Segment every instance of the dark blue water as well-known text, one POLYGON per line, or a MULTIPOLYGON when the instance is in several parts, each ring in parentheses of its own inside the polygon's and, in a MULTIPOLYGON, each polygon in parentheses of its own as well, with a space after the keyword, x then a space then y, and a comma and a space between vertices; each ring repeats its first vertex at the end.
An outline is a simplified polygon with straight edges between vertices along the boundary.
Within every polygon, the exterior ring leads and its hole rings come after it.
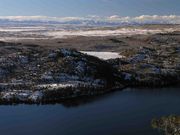
POLYGON ((176 88, 168 88, 164 89, 156 89, 152 90, 140 89, 126 89, 126 91, 119 91, 99 97, 74 101, 62 104, 50 105, 28 105, 6 106, 0 106, 0 133, 3 135, 100 135, 98 134, 107 135, 158 135, 158 131, 151 129, 151 119, 155 117, 160 117, 165 115, 176 114, 180 114, 180 89, 176 88))

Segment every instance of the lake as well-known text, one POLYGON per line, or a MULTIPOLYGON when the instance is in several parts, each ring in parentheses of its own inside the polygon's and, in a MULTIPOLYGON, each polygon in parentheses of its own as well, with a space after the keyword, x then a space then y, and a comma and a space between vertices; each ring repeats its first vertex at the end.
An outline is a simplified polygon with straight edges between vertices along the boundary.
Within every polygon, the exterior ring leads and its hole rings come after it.
POLYGON ((3 135, 100 135, 98 134, 107 135, 158 135, 158 131, 151 129, 151 120, 154 118, 158 118, 165 115, 178 114, 180 115, 180 88, 149 89, 132 89, 128 88, 123 91, 118 91, 107 94, 102 96, 89 98, 85 98, 80 100, 69 101, 62 104, 40 105, 9 105, 5 106, 5 105, 0 106, 0 133, 3 135))

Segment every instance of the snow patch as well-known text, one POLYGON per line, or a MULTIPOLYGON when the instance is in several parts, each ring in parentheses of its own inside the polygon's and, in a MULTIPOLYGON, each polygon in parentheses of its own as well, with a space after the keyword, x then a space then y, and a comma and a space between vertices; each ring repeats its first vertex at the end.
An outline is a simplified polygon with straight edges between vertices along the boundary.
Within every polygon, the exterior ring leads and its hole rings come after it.
POLYGON ((37 91, 35 92, 28 98, 32 101, 37 101, 42 99, 43 95, 44 94, 40 91, 37 91))
POLYGON ((98 57, 100 59, 106 60, 119 58, 123 58, 125 57, 116 52, 102 52, 88 51, 81 51, 81 53, 82 53, 93 56, 98 57))
POLYGON ((124 35, 128 36, 135 35, 142 35, 161 33, 171 32, 174 31, 174 30, 170 28, 168 29, 162 29, 164 30, 158 29, 146 29, 130 28, 120 28, 122 29, 108 30, 74 30, 68 31, 64 30, 48 31, 45 33, 44 32, 45 36, 47 36, 55 38, 62 38, 76 36, 85 36, 89 37, 98 36, 104 37, 105 36, 111 36, 124 35))
POLYGON ((123 73, 125 81, 126 80, 131 80, 132 79, 132 75, 128 73, 123 73))
POLYGON ((98 80, 95 80, 92 82, 76 81, 72 81, 60 83, 46 84, 42 84, 37 86, 38 89, 43 89, 54 90, 68 88, 72 88, 85 87, 83 88, 88 87, 96 88, 105 86, 104 85, 104 82, 102 80, 96 79, 98 80))
POLYGON ((28 90, 20 90, 22 91, 16 90, 11 90, 13 91, 9 91, 1 92, 2 98, 2 99, 10 101, 11 100, 15 99, 21 101, 37 101, 41 99, 42 99, 43 95, 44 94, 40 91, 35 91, 35 92, 28 90))

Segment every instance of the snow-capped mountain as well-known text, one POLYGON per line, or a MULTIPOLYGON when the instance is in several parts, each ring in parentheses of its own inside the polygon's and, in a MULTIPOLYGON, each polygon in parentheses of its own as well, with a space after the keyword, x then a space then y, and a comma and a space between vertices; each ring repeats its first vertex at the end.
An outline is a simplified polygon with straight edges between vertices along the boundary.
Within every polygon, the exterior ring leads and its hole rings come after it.
POLYGON ((146 24, 180 24, 180 16, 173 15, 165 16, 152 15, 154 16, 146 15, 144 15, 136 17, 122 17, 115 15, 112 16, 108 17, 88 16, 90 17, 57 17, 39 16, 0 16, 0 24, 3 25, 22 24, 30 25, 49 24, 56 24, 71 25, 75 25, 94 26, 114 26, 123 25, 146 24))

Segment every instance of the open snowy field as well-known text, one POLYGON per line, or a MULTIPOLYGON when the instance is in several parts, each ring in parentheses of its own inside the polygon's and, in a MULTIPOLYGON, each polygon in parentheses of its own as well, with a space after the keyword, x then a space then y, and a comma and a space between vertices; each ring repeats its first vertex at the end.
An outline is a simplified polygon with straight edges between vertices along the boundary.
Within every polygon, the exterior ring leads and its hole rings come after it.
POLYGON ((106 27, 108 28, 100 27, 102 28, 95 27, 87 28, 83 27, 67 26, 59 25, 55 25, 31 26, 23 26, 19 25, 21 26, 0 26, 0 40, 3 41, 13 41, 30 40, 34 40, 53 39, 60 39, 65 38, 82 36, 85 37, 97 37, 116 36, 123 36, 142 35, 146 35, 160 33, 166 33, 176 31, 178 31, 180 28, 170 28, 172 27, 166 28, 168 27, 163 28, 159 28, 153 29, 155 28, 127 27, 106 27))
POLYGON ((48 36, 48 37, 57 38, 65 38, 73 36, 85 36, 89 37, 98 36, 103 36, 101 37, 109 36, 126 35, 128 36, 133 35, 141 35, 161 33, 173 32, 174 30, 170 28, 162 29, 145 29, 129 28, 119 28, 121 29, 109 30, 89 30, 81 31, 83 30, 73 31, 50 31, 44 34, 48 36))

